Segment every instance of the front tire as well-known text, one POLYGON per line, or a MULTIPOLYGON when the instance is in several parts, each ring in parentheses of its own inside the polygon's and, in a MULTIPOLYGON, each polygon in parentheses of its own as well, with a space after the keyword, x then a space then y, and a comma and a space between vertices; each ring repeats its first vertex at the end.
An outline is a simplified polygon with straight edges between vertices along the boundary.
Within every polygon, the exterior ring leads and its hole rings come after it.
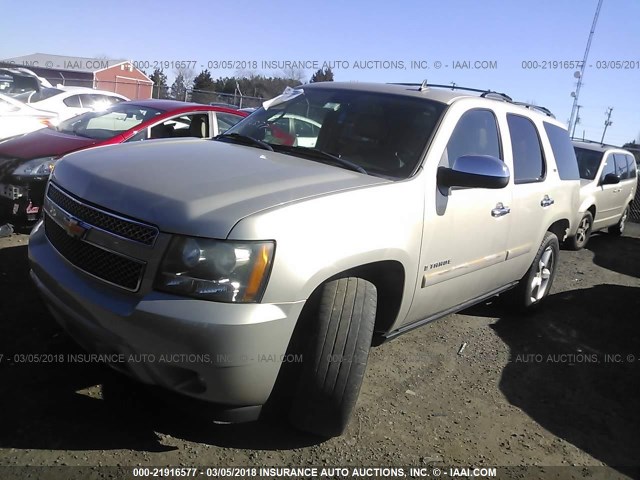
POLYGON ((593 215, 588 211, 586 211, 580 222, 577 230, 575 236, 571 237, 569 241, 569 247, 573 250, 579 250, 584 248, 588 242, 592 232, 593 222, 593 215))
POLYGON ((608 232, 617 236, 621 236, 624 231, 628 217, 629 211, 629 206, 626 206, 620 219, 617 224, 608 228, 608 232))
POLYGON ((377 302, 377 290, 373 284, 363 279, 351 277, 329 281, 322 287, 318 309, 310 331, 309 343, 303 355, 303 365, 300 379, 290 414, 290 421, 298 429, 325 437, 337 436, 343 433, 348 424, 351 413, 356 403, 365 372, 373 334, 377 302))
POLYGON ((557 236, 550 232, 546 232, 542 242, 531 266, 512 293, 512 299, 515 307, 521 310, 533 308, 537 306, 548 294, 556 274, 556 269, 559 252, 559 242, 557 236))

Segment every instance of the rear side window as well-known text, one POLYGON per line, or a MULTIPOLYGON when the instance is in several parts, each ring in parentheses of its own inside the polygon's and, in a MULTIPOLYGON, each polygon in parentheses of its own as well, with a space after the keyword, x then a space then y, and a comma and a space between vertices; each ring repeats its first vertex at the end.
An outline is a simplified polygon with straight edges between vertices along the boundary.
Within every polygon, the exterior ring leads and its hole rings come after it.
POLYGON ((629 172, 629 178, 633 179, 633 178, 637 177, 637 168, 636 164, 635 159, 632 155, 626 155, 628 168, 629 172))
POLYGON ((534 124, 528 119, 519 115, 507 114, 507 120, 511 137, 511 143, 513 152, 514 172, 514 184, 543 181, 546 171, 545 162, 540 143, 538 132, 534 124))
POLYGON ((545 130, 549 139, 556 162, 559 175, 562 180, 578 180, 580 177, 576 155, 567 130, 543 121, 545 130))
POLYGON ((81 108, 81 105, 80 100, 78 95, 73 95, 63 100, 63 103, 68 107, 77 108, 81 108))
POLYGON ((468 155, 489 155, 497 158, 502 159, 499 136, 497 126, 496 119, 493 113, 488 110, 479 109, 468 111, 460 118, 448 143, 440 165, 452 167, 457 158, 468 155))
POLYGON ((615 158, 616 166, 616 173, 620 178, 621 180, 625 180, 629 178, 629 171, 626 158, 626 155, 618 153, 614 154, 615 158))
POLYGON ((223 133, 244 118, 240 116, 222 112, 216 112, 215 115, 218 125, 218 134, 223 133))

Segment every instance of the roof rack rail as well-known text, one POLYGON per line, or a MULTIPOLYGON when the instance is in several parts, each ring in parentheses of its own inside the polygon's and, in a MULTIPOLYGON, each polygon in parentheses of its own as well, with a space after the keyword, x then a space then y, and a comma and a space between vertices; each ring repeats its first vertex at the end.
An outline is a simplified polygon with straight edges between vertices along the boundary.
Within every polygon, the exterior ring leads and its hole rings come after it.
POLYGON ((453 90, 460 90, 480 93, 482 98, 493 98, 498 99, 533 110, 536 110, 552 118, 557 118, 550 110, 545 107, 532 104, 525 102, 519 102, 515 101, 507 94, 490 90, 486 90, 459 86, 455 84, 448 85, 440 84, 429 84, 426 80, 420 84, 416 83, 390 83, 395 85, 410 86, 418 86, 420 91, 426 90, 426 89, 431 87, 448 89, 453 90))
POLYGON ((515 105, 522 106, 529 109, 539 111, 552 118, 556 118, 554 114, 548 109, 545 107, 525 102, 513 102, 515 105))
POLYGON ((458 86, 454 84, 447 85, 441 84, 429 84, 426 80, 421 83, 390 83, 394 85, 409 86, 415 86, 420 87, 418 91, 422 91, 432 87, 454 90, 460 90, 480 93, 483 98, 495 97, 509 102, 513 102, 512 98, 506 94, 489 90, 458 86))
POLYGON ((571 137, 571 140, 577 141, 585 143, 597 144, 598 145, 615 148, 622 148, 617 146, 599 141, 575 137, 571 137))

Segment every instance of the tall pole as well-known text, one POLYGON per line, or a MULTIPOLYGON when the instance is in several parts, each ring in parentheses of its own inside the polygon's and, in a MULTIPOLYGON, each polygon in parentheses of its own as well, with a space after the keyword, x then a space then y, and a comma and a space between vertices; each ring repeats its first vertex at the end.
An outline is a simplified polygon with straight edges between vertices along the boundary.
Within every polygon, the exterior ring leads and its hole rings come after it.
POLYGON ((569 120, 569 127, 570 131, 574 128, 574 124, 578 102, 579 95, 586 65, 591 44, 592 41, 603 0, 599 0, 591 28, 581 67, 579 72, 576 72, 578 79, 576 90, 574 94, 574 100, 571 113, 569 120))
POLYGON ((578 123, 580 123, 579 111, 582 106, 581 105, 577 105, 577 108, 576 119, 574 123, 572 132, 571 137, 572 138, 574 138, 575 130, 578 123))
POLYGON ((604 144, 604 139, 606 131, 608 126, 612 125, 612 122, 610 121, 611 115, 613 108, 611 107, 610 106, 605 114, 607 115, 607 119, 605 121, 605 126, 602 137, 601 142, 601 144, 604 144))

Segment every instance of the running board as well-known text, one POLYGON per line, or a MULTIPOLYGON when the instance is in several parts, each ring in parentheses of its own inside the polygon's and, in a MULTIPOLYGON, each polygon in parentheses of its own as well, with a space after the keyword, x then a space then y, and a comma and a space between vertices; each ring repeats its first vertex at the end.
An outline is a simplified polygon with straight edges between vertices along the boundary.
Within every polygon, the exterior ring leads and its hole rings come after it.
POLYGON ((516 281, 494 290, 488 293, 433 315, 403 326, 396 330, 378 335, 382 341, 390 340, 409 331, 413 330, 445 316, 463 310, 502 293, 515 287, 520 282, 516 281))

